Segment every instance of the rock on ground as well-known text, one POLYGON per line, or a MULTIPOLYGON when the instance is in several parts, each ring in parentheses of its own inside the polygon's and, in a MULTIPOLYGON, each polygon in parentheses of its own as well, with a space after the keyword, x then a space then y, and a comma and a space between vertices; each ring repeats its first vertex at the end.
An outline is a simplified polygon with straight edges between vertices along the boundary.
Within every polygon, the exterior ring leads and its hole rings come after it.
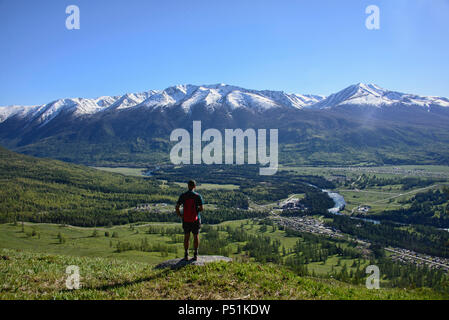
POLYGON ((192 260, 192 257, 188 260, 186 260, 179 258, 165 261, 157 265, 155 268, 158 269, 168 268, 175 269, 183 267, 187 265, 192 265, 203 266, 208 263, 218 261, 224 261, 228 262, 232 261, 232 259, 227 257, 221 256, 213 256, 207 255, 209 256, 198 256, 198 260, 196 261, 192 260))

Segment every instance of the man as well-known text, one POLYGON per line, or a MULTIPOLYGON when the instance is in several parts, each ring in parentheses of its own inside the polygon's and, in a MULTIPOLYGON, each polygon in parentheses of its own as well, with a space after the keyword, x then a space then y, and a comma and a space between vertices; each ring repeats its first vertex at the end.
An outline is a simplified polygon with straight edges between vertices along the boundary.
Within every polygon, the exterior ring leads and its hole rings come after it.
POLYGON ((188 191, 180 195, 180 196, 175 208, 177 215, 183 219, 184 239, 184 246, 185 252, 184 259, 188 261, 188 253, 189 247, 190 233, 192 233, 194 237, 194 256, 193 260, 197 261, 198 257, 199 237, 199 232, 201 225, 200 215, 199 212, 203 211, 203 200, 200 194, 197 193, 193 190, 196 188, 196 184, 194 180, 190 180, 188 183, 188 191), (183 215, 181 215, 180 210, 181 204, 183 207, 183 215))

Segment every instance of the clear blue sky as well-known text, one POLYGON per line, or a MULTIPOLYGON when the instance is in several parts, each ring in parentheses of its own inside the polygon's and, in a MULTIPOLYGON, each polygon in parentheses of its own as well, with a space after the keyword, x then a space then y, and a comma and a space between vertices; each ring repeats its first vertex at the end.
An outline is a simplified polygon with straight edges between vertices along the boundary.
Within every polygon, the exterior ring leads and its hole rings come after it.
POLYGON ((255 89, 271 89, 299 93, 330 94, 358 82, 374 83, 389 89, 425 95, 449 96, 449 0, 343 0, 272 1, 228 0, 224 1, 208 0, 129 0, 125 1, 81 0, 38 0, 0 0, 0 105, 21 104, 43 104, 62 97, 94 97, 165 88, 177 84, 202 84, 227 83, 255 89), (81 30, 66 30, 66 7, 72 4, 79 5, 81 17, 81 30), (380 30, 365 29, 365 7, 375 3, 380 9, 380 30))

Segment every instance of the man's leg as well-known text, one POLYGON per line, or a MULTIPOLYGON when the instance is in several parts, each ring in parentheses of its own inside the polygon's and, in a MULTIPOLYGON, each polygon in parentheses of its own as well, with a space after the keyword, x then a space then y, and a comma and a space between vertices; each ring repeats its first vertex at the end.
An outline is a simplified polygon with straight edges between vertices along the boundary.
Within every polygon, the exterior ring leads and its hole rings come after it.
POLYGON ((186 233, 184 235, 184 245, 185 253, 184 258, 187 259, 188 259, 188 254, 190 238, 190 232, 186 233))
POLYGON ((199 239, 199 234, 197 233, 198 234, 194 234, 194 259, 196 259, 198 255, 199 239))

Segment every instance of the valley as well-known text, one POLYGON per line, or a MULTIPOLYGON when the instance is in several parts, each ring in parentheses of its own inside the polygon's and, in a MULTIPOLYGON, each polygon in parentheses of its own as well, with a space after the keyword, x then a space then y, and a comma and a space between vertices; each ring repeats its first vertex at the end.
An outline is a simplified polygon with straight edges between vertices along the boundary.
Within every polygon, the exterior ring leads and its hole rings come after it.
MULTIPOLYGON (((146 168, 91 168, 50 160, 33 158, 13 153, 3 149, 0 164, 2 178, 0 182, 16 191, 27 185, 25 191, 15 193, 27 207, 4 206, 0 228, 0 248, 7 250, 23 250, 37 253, 143 263, 152 266, 171 258, 179 257, 182 251, 182 231, 179 219, 173 212, 174 202, 185 187, 181 181, 187 177, 202 177, 197 189, 206 200, 201 237, 201 254, 222 255, 232 257, 236 263, 266 263, 282 266, 301 276, 323 279, 331 278, 356 285, 363 285, 365 277, 364 268, 372 263, 378 265, 382 271, 381 285, 385 288, 408 287, 429 287, 438 292, 446 290, 448 275, 444 268, 435 268, 436 264, 444 265, 449 253, 446 245, 449 241, 449 232, 438 229, 437 224, 445 224, 449 199, 443 200, 447 182, 441 174, 434 176, 426 172, 445 172, 443 167, 414 166, 413 170, 421 174, 413 176, 408 169, 403 175, 381 171, 389 168, 377 168, 376 172, 363 170, 367 168, 291 167, 283 166, 276 176, 262 177, 256 174, 258 166, 185 166, 152 168, 152 176, 145 175, 146 168), (396 223, 385 220, 391 210, 411 208, 417 196, 442 209, 442 213, 422 225, 396 223), (321 188, 343 195, 346 205, 338 214, 327 212, 336 204, 321 188), (67 199, 90 199, 89 211, 67 199), (301 205, 285 210, 284 204, 294 199, 301 205), (37 174, 50 169, 47 175, 37 174), (368 221, 375 219, 381 223, 377 224, 368 221)), ((8 198, 7 188, 2 188, 3 200, 8 198)))
MULTIPOLYGON (((8 268, 10 255, 19 259, 21 251, 72 258, 101 259, 126 263, 140 263, 150 268, 162 261, 181 256, 183 249, 181 224, 172 210, 188 179, 194 178, 205 201, 202 222, 200 254, 228 256, 244 268, 252 264, 275 266, 304 279, 334 280, 360 288, 366 279, 365 267, 376 264, 381 271, 380 286, 386 290, 426 288, 439 295, 449 292, 449 276, 446 266, 449 255, 449 137, 447 127, 449 119, 449 103, 446 98, 412 96, 387 90, 374 85, 356 84, 328 97, 286 94, 282 92, 250 90, 230 85, 182 86, 103 100, 66 99, 35 107, 2 109, 0 124, 0 143, 10 149, 0 148, 0 249, 11 250, 0 263, 0 268, 8 268), (275 156, 276 172, 272 175, 260 175, 260 169, 248 152, 243 139, 233 152, 239 165, 229 159, 223 164, 185 164, 199 161, 191 154, 180 163, 171 163, 169 155, 176 142, 169 134, 179 128, 188 133, 215 131, 214 140, 239 129, 255 134, 254 128, 275 129, 279 139, 279 159, 275 156)), ((214 157, 226 153, 226 146, 217 145, 213 151, 214 157)), ((201 150, 209 145, 194 144, 192 148, 201 150)), ((184 147, 191 151, 190 137, 184 147)))
MULTIPOLYGON (((449 0, 427 1, 284 1, 108 1, 107 5, 101 1, 0 1, 2 48, 0 57, 0 301, 9 300, 13 311, 18 307, 16 300, 139 300, 145 311, 168 318, 238 318, 248 316, 280 319, 303 314, 307 304, 297 300, 449 300, 449 41, 449 0)), ((342 303, 342 309, 310 306, 316 316, 326 309, 336 314, 361 316, 342 303)), ((95 309, 101 318, 123 307, 116 301, 95 309)), ((394 316, 382 308, 368 306, 364 309, 394 316)), ((72 307, 56 312, 52 303, 51 312, 60 316, 72 307)), ((404 316, 404 308, 398 307, 398 317, 404 316)))

